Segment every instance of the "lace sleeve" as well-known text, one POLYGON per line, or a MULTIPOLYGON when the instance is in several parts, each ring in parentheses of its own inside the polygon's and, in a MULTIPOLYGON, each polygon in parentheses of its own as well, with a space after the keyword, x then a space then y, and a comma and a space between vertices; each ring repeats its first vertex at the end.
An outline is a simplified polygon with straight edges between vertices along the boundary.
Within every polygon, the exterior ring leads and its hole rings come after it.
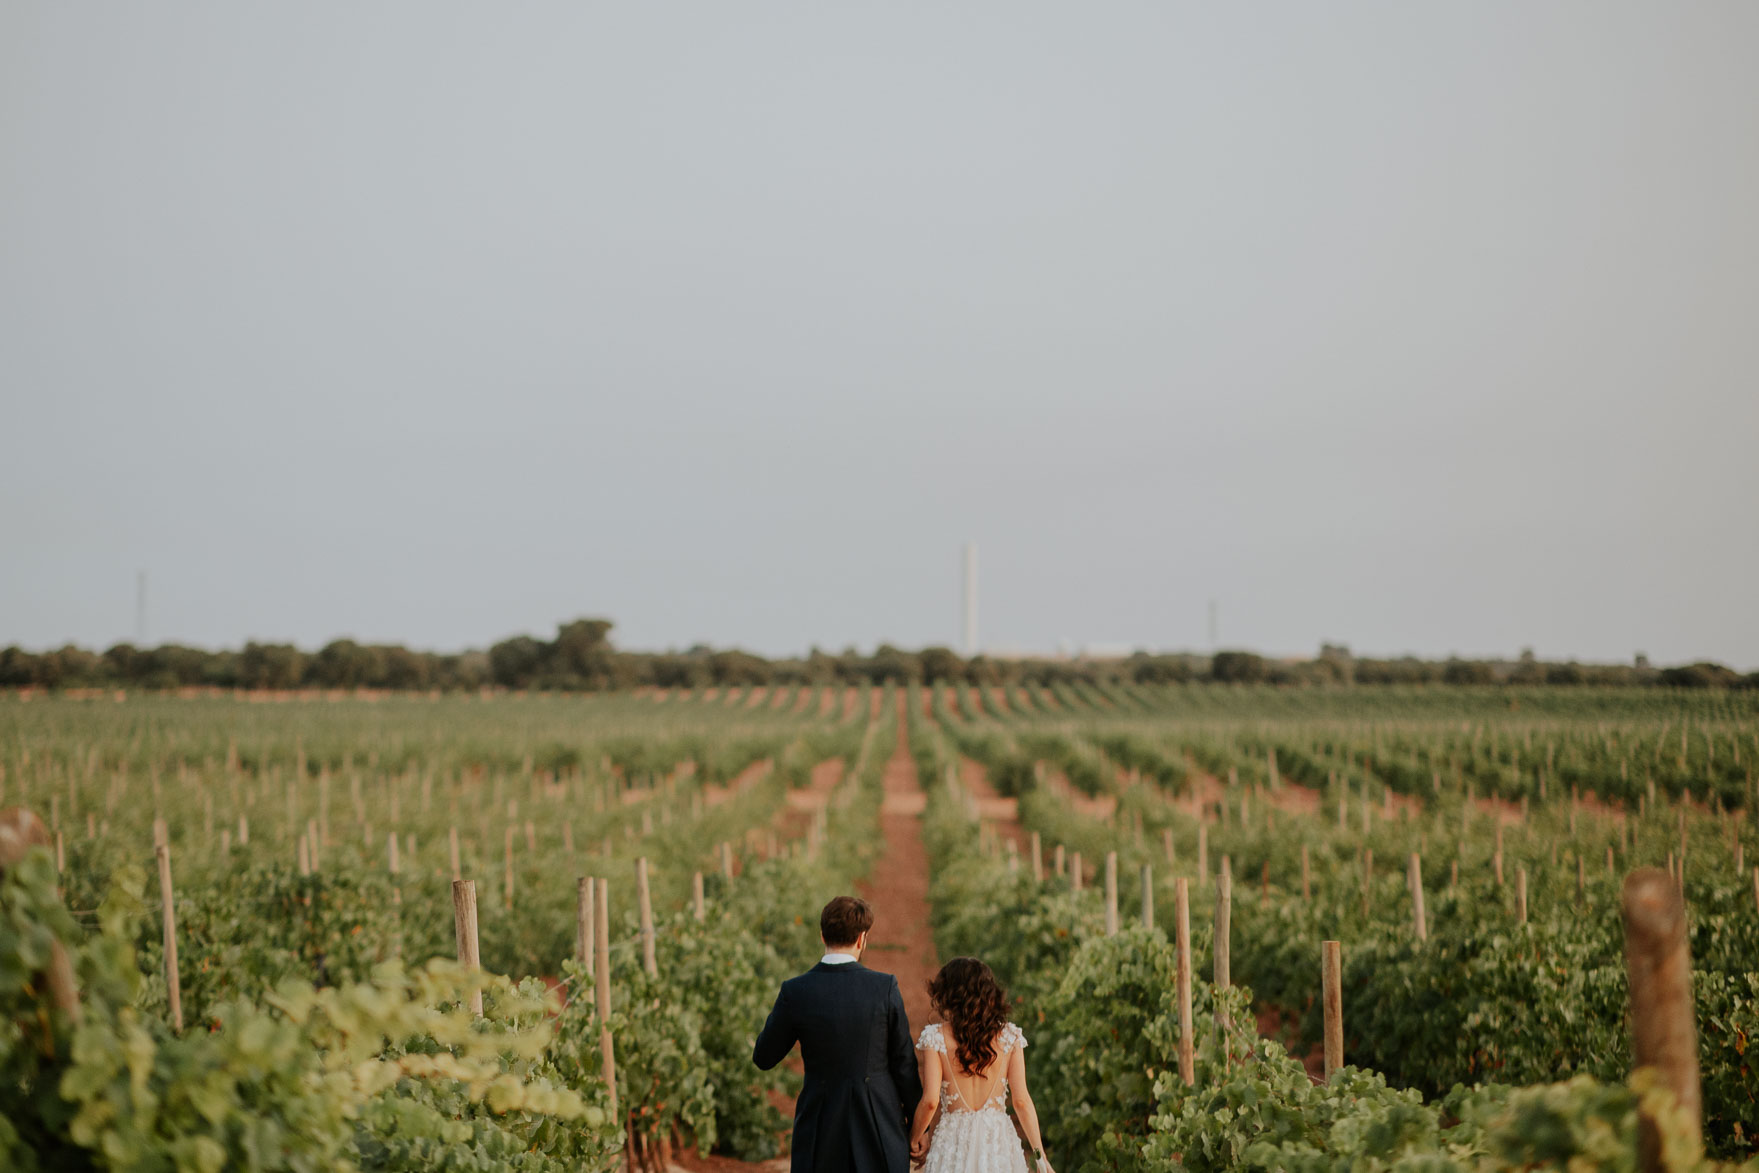
POLYGON ((916 1050, 931 1050, 944 1054, 945 1050, 944 1038, 939 1024, 928 1024, 923 1027, 916 1044, 916 1050))
POLYGON ((1001 1051, 1004 1055, 1016 1049, 1024 1049, 1027 1045, 1027 1040, 1022 1030, 1015 1023, 1010 1022, 1005 1025, 1000 1035, 1001 1051))

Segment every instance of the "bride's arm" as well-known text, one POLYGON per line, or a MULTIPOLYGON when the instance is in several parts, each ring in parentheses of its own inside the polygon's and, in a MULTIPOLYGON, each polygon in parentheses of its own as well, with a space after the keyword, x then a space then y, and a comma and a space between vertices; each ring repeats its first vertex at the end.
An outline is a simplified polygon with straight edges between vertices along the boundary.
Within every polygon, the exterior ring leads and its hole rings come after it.
POLYGON ((928 1129, 937 1110, 941 1083, 940 1056, 934 1049, 925 1047, 919 1054, 919 1068, 922 1087, 922 1092, 914 1113, 910 1134, 910 1150, 912 1159, 919 1160, 926 1155, 928 1147, 928 1129))
MULTIPOLYGON (((1043 1155, 1044 1148, 1036 1111, 1028 1089, 1023 1047, 1016 1047, 1009 1055, 1007 1076, 1013 1107, 1022 1131, 1035 1155, 1043 1155)), ((1037 1169, 1051 1170, 1047 1158, 1037 1169)))

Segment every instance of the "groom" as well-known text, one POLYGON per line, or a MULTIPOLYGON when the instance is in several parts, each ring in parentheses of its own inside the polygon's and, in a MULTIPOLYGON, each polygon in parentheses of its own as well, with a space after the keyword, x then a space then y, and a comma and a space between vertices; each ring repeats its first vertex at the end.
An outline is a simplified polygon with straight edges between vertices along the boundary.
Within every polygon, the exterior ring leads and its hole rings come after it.
POLYGON ((922 1094, 909 1027, 896 978, 860 965, 874 917, 869 905, 856 897, 838 896, 821 912, 821 933, 826 951, 822 960, 808 972, 785 982, 754 1048, 754 1063, 764 1071, 776 1066, 799 1041, 805 1068, 805 1084, 795 1107, 791 1173, 906 1173, 909 1163, 907 1120, 922 1094))

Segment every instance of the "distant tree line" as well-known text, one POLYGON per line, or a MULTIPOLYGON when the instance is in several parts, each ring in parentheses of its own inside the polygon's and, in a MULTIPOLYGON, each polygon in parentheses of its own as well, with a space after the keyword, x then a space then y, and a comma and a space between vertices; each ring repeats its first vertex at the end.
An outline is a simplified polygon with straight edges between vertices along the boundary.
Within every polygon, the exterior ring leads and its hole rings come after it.
POLYGON ((247 643, 242 649, 211 651, 172 644, 143 649, 124 642, 98 653, 70 645, 36 654, 14 646, 0 649, 0 688, 177 688, 459 690, 491 688, 591 691, 649 686, 668 687, 935 682, 1040 686, 1068 682, 1157 684, 1203 682, 1291 685, 1390 684, 1497 684, 1759 688, 1759 671, 1744 676, 1720 664, 1702 663, 1655 669, 1641 655, 1630 665, 1541 662, 1528 650, 1515 661, 1354 658, 1344 646, 1325 644, 1315 658, 1286 660, 1233 649, 1208 655, 1137 653, 1128 657, 1076 659, 964 657, 936 645, 912 652, 884 645, 868 656, 852 648, 834 654, 814 648, 806 657, 768 659, 748 652, 697 646, 682 652, 620 652, 610 641, 611 622, 583 617, 560 625, 553 640, 518 635, 478 652, 438 653, 340 638, 309 654, 291 644, 247 643))

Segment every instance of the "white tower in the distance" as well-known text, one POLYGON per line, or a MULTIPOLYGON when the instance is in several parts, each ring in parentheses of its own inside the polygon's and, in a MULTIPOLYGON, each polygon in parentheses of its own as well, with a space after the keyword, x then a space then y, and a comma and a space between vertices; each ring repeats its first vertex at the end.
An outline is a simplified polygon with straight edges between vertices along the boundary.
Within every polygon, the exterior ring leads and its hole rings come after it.
POLYGON ((969 658, 977 653, 977 549, 975 543, 967 543, 964 548, 964 601, 963 652, 969 658))

